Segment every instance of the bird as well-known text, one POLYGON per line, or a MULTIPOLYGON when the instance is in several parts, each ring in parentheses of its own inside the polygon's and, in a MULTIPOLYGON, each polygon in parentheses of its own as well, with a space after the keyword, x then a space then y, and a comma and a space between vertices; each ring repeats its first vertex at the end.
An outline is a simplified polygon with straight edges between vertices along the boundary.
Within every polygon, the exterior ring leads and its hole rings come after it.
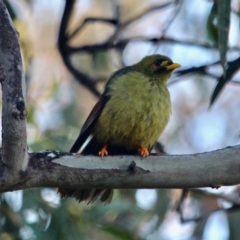
MULTIPOLYGON (((107 82, 103 93, 98 101, 93 108, 82 127, 79 135, 69 152, 74 153, 79 153, 83 155, 97 155, 103 157, 109 155, 134 155, 138 154, 142 157, 147 157, 169 121, 171 113, 171 104, 170 95, 167 87, 167 83, 173 71, 182 65, 175 63, 168 57, 158 54, 147 56, 137 63, 123 68, 116 71, 112 74, 107 82)), ((105 204, 111 203, 113 195, 113 189, 82 189, 60 188, 58 190, 62 198, 73 197, 80 202, 85 200, 88 204, 93 202, 98 198, 105 204)))

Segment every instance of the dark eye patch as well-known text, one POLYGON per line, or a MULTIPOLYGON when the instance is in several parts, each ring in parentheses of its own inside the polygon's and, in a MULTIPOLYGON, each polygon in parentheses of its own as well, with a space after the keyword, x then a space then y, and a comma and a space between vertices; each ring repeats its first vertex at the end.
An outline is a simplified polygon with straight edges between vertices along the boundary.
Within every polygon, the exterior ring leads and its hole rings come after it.
POLYGON ((154 66, 159 67, 161 64, 163 60, 157 59, 159 60, 155 60, 153 64, 154 66))

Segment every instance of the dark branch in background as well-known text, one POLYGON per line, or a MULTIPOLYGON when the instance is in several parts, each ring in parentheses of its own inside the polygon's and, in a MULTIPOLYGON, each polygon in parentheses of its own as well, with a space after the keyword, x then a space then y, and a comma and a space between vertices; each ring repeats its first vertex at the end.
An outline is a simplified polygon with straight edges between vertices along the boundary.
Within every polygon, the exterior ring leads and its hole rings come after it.
MULTIPOLYGON (((197 74, 195 73, 201 74, 205 76, 208 76, 218 81, 217 85, 213 93, 212 97, 216 98, 219 93, 225 85, 226 83, 230 81, 236 72, 240 69, 240 65, 239 58, 231 62, 228 62, 228 67, 226 71, 227 82, 223 76, 223 75, 220 77, 216 75, 212 74, 208 72, 208 68, 215 65, 219 65, 220 63, 220 61, 213 62, 209 64, 205 64, 197 67, 191 67, 186 69, 180 70, 179 70, 175 73, 176 77, 168 83, 168 87, 169 86, 178 82, 179 82, 179 77, 189 74, 197 74)), ((232 80, 231 82, 236 84, 240 84, 240 82, 232 80)))
MULTIPOLYGON (((185 46, 201 47, 202 48, 217 50, 217 49, 218 48, 206 43, 197 43, 193 41, 187 41, 177 40, 170 37, 164 36, 163 36, 159 38, 156 37, 152 38, 142 37, 126 38, 115 42, 111 42, 107 40, 105 42, 97 44, 89 45, 85 45, 77 47, 73 47, 69 46, 69 49, 70 53, 85 52, 93 53, 97 51, 102 50, 116 49, 123 50, 127 44, 131 41, 144 41, 149 42, 155 44, 164 43, 177 44, 185 46)), ((236 47, 233 47, 228 50, 235 50, 240 51, 240 48, 236 47)))
MULTIPOLYGON (((173 13, 171 18, 168 21, 166 25, 162 31, 161 36, 162 37, 164 36, 171 25, 175 19, 177 17, 182 5, 182 1, 177 0, 173 3, 176 5, 174 13, 173 13)), ((156 53, 158 49, 158 45, 155 50, 156 53)))
MULTIPOLYGON (((86 52, 93 55, 98 51, 114 49, 118 50, 121 53, 130 41, 147 41, 158 45, 161 43, 176 44, 185 46, 200 47, 202 48, 218 50, 218 47, 207 43, 198 43, 191 41, 180 40, 165 36, 166 32, 176 17, 181 8, 182 2, 178 0, 172 1, 158 6, 154 6, 146 9, 133 18, 121 23, 119 6, 115 6, 115 11, 116 13, 114 18, 94 18, 90 17, 85 19, 77 28, 70 33, 67 32, 68 23, 72 14, 75 1, 73 0, 66 0, 63 16, 61 22, 58 41, 58 45, 60 53, 66 66, 80 84, 81 83, 97 96, 101 96, 96 87, 97 83, 103 81, 103 79, 93 79, 76 68, 71 61, 71 56, 77 53, 86 52), (176 9, 163 30, 160 37, 148 38, 139 36, 134 38, 118 39, 121 32, 130 25, 154 11, 158 11, 175 5, 176 9), (90 45, 84 45, 75 47, 68 44, 69 40, 79 34, 86 24, 91 22, 101 22, 115 26, 115 32, 104 42, 90 45)), ((215 79, 218 78, 207 72, 207 68, 212 65, 220 64, 220 60, 209 64, 178 71, 178 75, 183 75, 191 73, 198 73, 205 74, 215 79)), ((239 47, 234 47, 230 49, 240 51, 239 47)), ((169 84, 175 83, 177 81, 174 81, 169 84)), ((217 80, 221 82, 221 78, 217 80)))
POLYGON ((91 17, 84 19, 83 23, 78 27, 70 34, 69 33, 68 40, 69 40, 73 38, 75 36, 82 30, 85 25, 86 24, 90 22, 101 22, 108 23, 113 25, 117 25, 118 24, 118 20, 116 19, 99 18, 89 18, 91 17))
MULTIPOLYGON (((93 55, 99 51, 114 49, 122 53, 127 44, 131 41, 144 41, 152 43, 157 46, 164 43, 171 44, 176 44, 188 47, 196 47, 214 50, 218 51, 218 47, 211 44, 186 40, 179 40, 166 36, 166 33, 181 9, 182 1, 176 0, 158 6, 154 6, 146 9, 136 16, 124 22, 121 22, 119 6, 116 6, 114 18, 106 18, 100 17, 94 18, 90 17, 85 19, 76 29, 69 33, 67 29, 70 18, 73 12, 74 0, 66 0, 66 2, 59 33, 58 44, 60 53, 66 66, 76 79, 80 83, 87 87, 91 92, 98 96, 100 95, 96 87, 97 82, 102 81, 102 79, 93 79, 74 67, 71 61, 71 56, 78 53, 85 52, 93 55), (141 36, 132 38, 119 39, 122 31, 140 19, 155 11, 162 10, 171 6, 175 7, 174 13, 167 23, 159 37, 159 36, 149 38, 141 36), (103 42, 90 45, 74 46, 69 46, 69 41, 82 31, 82 30, 87 24, 93 22, 101 22, 105 24, 111 24, 115 29, 114 33, 105 41, 103 42)), ((208 67, 215 65, 219 65, 221 61, 216 61, 211 63, 178 71, 176 75, 181 76, 188 74, 202 74, 218 80, 218 83, 213 94, 211 104, 214 101, 221 91, 226 82, 231 80, 232 77, 240 65, 237 59, 234 61, 229 63, 226 73, 226 78, 220 77, 220 78, 208 72, 208 67)), ((181 216, 182 222, 191 221, 193 219, 184 219, 181 213, 188 190, 186 188, 183 193, 178 210, 181 216)), ((155 149, 159 152, 164 152, 163 146, 159 143, 157 143, 155 149)), ((227 50, 235 50, 240 51, 240 47, 234 47, 227 50)), ((232 209, 237 209, 239 206, 234 203, 232 209)), ((193 220, 201 220, 204 216, 200 216, 193 220)), ((179 81, 178 79, 176 81, 172 81, 168 84, 172 84, 179 81)))
POLYGON ((150 7, 142 12, 138 15, 131 19, 124 22, 125 23, 120 24, 120 30, 124 29, 125 28, 134 22, 144 17, 148 14, 154 12, 152 11, 156 11, 161 10, 174 4, 176 4, 174 3, 179 1, 177 0, 176 1, 172 1, 168 3, 157 6, 154 6, 150 7))
POLYGON ((217 62, 210 63, 212 64, 202 65, 198 67, 192 67, 190 68, 177 71, 177 75, 180 76, 192 73, 204 73, 204 74, 206 73, 206 69, 211 66, 216 65, 220 63, 220 61, 215 61, 217 62))
MULTIPOLYGON (((76 79, 80 83, 87 87, 91 92, 97 96, 100 96, 100 94, 96 87, 96 83, 100 81, 91 78, 75 67, 71 61, 71 56, 79 52, 88 52, 92 54, 99 50, 117 49, 122 52, 125 47, 129 41, 134 39, 129 39, 118 41, 117 40, 119 33, 125 28, 134 22, 145 16, 153 11, 156 11, 170 6, 178 1, 174 1, 158 6, 151 7, 145 10, 140 14, 131 19, 126 21, 127 22, 120 23, 119 15, 119 8, 120 7, 116 6, 116 17, 112 19, 98 18, 86 18, 81 25, 78 26, 72 33, 68 33, 68 27, 71 15, 72 15, 75 2, 74 0, 66 0, 60 27, 58 41, 58 45, 59 51, 66 66, 76 79), (115 33, 111 36, 103 43, 91 45, 86 45, 77 47, 73 47, 68 44, 69 40, 73 38, 76 34, 80 32, 86 24, 93 21, 102 22, 109 24, 111 24, 116 27, 115 33)), ((155 39, 150 40, 154 42, 157 40, 155 39)), ((144 40, 149 41, 148 38, 144 40)))
POLYGON ((235 189, 239 192, 234 195, 231 196, 231 193, 230 195, 216 194, 199 189, 184 189, 182 192, 180 200, 176 206, 176 210, 179 214, 180 215, 180 219, 182 223, 195 222, 201 221, 206 219, 213 213, 219 211, 225 211, 229 212, 233 211, 240 210, 239 189, 240 188, 235 189), (231 206, 227 208, 222 207, 224 206, 218 205, 214 209, 210 210, 209 212, 205 212, 200 215, 192 217, 186 217, 185 211, 186 199, 189 198, 194 198, 194 196, 203 196, 206 198, 213 198, 217 200, 222 200, 231 204, 231 206), (193 196, 190 196, 191 192, 193 196))
POLYGON ((139 14, 133 18, 126 21, 122 23, 120 23, 120 20, 117 27, 113 35, 106 41, 111 42, 112 42, 116 41, 118 36, 119 36, 120 32, 126 28, 131 24, 140 19, 144 17, 150 13, 154 11, 161 10, 172 5, 173 4, 178 0, 167 3, 157 6, 150 7, 143 11, 139 14))
POLYGON ((99 97, 101 95, 100 93, 96 88, 96 82, 87 75, 80 71, 75 67, 73 65, 71 61, 71 55, 69 51, 68 40, 67 29, 68 25, 73 9, 75 1, 73 0, 66 0, 66 2, 61 22, 60 27, 58 39, 58 45, 59 51, 62 57, 63 61, 68 69, 79 82, 85 86, 94 94, 99 97))

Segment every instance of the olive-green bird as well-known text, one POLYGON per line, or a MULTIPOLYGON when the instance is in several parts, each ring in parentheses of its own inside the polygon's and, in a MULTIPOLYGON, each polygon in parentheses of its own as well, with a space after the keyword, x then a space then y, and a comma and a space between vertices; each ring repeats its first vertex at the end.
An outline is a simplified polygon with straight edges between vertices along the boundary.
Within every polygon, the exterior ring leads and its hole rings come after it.
MULTIPOLYGON (((169 120, 171 112, 171 107, 170 96, 167 87, 167 82, 171 75, 174 69, 179 68, 180 64, 174 63, 168 57, 156 54, 144 58, 136 64, 121 69, 112 74, 106 85, 104 92, 92 110, 84 124, 76 141, 69 152, 80 153, 84 155, 98 155, 102 156, 111 155, 131 155, 138 154, 144 157, 148 156, 153 146, 157 141, 160 135, 163 131, 169 120)), ((60 188, 59 192, 62 197, 74 197, 79 201, 87 201, 87 203, 92 203, 99 197, 102 202, 106 203, 110 203, 113 195, 113 190, 109 189, 74 189, 60 188)))

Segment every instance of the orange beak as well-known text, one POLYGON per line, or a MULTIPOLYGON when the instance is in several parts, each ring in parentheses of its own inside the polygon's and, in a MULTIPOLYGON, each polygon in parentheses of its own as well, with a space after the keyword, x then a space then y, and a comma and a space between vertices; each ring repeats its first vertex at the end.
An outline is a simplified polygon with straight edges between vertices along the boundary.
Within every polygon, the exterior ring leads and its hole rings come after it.
POLYGON ((177 63, 174 63, 165 67, 167 68, 165 69, 169 70, 173 70, 178 68, 182 66, 181 65, 177 63))

